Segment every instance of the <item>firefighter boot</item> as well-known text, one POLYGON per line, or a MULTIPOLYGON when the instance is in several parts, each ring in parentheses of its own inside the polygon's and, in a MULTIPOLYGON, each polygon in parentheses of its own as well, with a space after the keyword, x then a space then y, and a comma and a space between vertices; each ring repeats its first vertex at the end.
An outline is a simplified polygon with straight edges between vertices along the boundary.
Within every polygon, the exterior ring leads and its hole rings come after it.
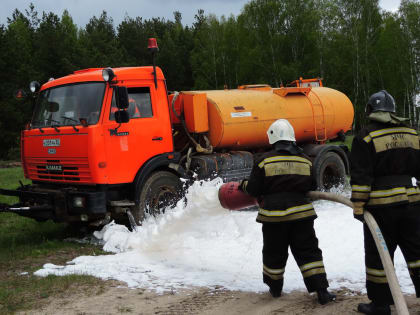
POLYGON ((276 288, 270 288, 269 291, 271 295, 273 298, 277 298, 281 296, 281 294, 282 290, 280 288, 280 290, 276 288))
POLYGON ((321 289, 317 291, 318 298, 318 302, 322 305, 326 304, 332 301, 335 301, 336 297, 336 295, 332 294, 325 288, 326 289, 321 289))
POLYGON ((391 313, 389 305, 377 305, 372 302, 370 303, 360 303, 358 306, 358 312, 366 314, 377 315, 390 315, 391 313))

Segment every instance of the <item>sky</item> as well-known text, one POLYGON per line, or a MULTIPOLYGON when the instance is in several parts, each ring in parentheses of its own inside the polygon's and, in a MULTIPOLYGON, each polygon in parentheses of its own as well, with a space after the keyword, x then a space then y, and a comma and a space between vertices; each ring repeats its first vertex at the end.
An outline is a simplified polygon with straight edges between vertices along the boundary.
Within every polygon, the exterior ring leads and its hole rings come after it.
MULTIPOLYGON (((60 16, 66 8, 72 17, 74 22, 80 27, 84 27, 93 16, 99 16, 104 9, 114 21, 114 25, 118 25, 123 20, 125 16, 134 17, 140 16, 145 19, 149 19, 153 17, 162 17, 173 20, 173 12, 177 11, 181 12, 183 19, 183 24, 191 25, 193 21, 198 9, 204 9, 206 14, 212 13, 219 17, 223 15, 228 16, 232 14, 236 16, 240 13, 242 8, 250 0, 121 0, 117 1, 113 0, 0 0, 0 24, 6 24, 8 19, 16 8, 22 12, 28 9, 30 2, 34 3, 36 9, 41 17, 43 12, 53 12, 60 16)), ((379 0, 381 8, 390 11, 394 11, 398 9, 401 0, 379 0)))

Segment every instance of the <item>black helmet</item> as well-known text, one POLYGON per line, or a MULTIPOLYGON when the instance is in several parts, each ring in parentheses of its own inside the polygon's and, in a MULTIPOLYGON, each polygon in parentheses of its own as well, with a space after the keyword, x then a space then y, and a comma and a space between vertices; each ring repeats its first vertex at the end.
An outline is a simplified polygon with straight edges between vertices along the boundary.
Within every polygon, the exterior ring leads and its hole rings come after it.
POLYGON ((376 93, 375 93, 370 97, 368 102, 366 106, 366 112, 368 113, 380 111, 390 112, 395 113, 396 111, 396 107, 394 98, 385 90, 382 90, 376 93))

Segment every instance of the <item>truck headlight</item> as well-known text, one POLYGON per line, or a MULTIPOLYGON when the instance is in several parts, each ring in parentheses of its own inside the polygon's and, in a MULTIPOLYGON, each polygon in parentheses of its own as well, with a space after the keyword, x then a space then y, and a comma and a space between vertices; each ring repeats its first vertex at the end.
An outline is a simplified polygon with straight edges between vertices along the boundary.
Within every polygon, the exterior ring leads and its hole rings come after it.
POLYGON ((111 68, 107 68, 102 70, 102 74, 104 81, 109 82, 111 82, 115 76, 115 75, 112 69, 111 68))
POLYGON ((40 84, 36 81, 32 81, 31 83, 30 81, 30 91, 33 93, 38 92, 40 88, 40 84))
POLYGON ((78 196, 73 198, 73 207, 78 208, 84 208, 86 203, 86 199, 87 198, 78 196))

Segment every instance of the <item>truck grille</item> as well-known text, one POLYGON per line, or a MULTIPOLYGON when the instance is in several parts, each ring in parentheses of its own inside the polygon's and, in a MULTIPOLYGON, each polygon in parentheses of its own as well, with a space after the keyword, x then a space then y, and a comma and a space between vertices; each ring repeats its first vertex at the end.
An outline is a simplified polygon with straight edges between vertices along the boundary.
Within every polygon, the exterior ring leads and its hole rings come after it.
POLYGON ((83 159, 53 159, 31 158, 26 160, 27 162, 27 167, 29 178, 32 180, 54 181, 65 182, 72 182, 87 183, 91 181, 91 175, 87 158, 83 159))

